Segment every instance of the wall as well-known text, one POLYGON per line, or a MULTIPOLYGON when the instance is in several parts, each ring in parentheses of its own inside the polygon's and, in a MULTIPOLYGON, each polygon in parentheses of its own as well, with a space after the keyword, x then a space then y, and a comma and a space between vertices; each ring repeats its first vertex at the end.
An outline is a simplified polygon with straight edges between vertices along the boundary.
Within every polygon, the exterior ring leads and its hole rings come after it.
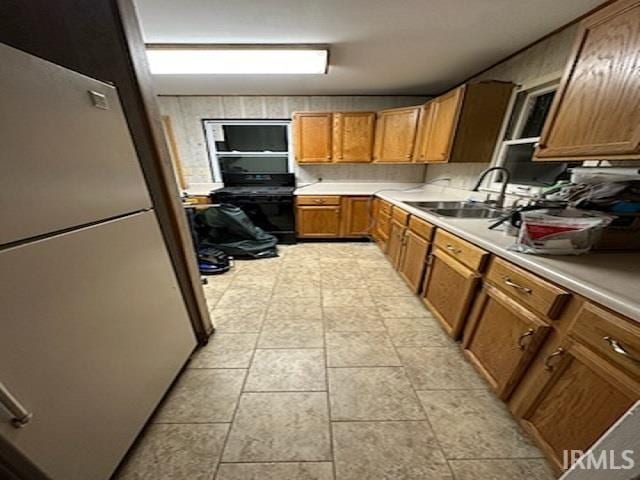
MULTIPOLYGON (((578 24, 570 26, 515 56, 474 77, 471 81, 490 80, 497 80, 510 81, 520 85, 525 85, 542 78, 550 78, 561 75, 569 58, 578 24)), ((446 176, 452 178, 451 187, 470 189, 481 171, 489 166, 485 163, 459 163, 456 164, 430 165, 427 170, 425 180, 446 176)))
MULTIPOLYGON (((344 111, 365 110, 377 111, 388 108, 421 104, 425 102, 427 97, 403 96, 159 96, 159 103, 162 114, 170 116, 176 139, 177 145, 188 183, 207 183, 212 181, 206 144, 202 123, 202 119, 290 119, 293 111, 303 111, 316 110, 323 111, 340 110, 344 111)), ((313 182, 320 176, 325 181, 377 181, 420 182, 424 177, 425 167, 417 165, 313 165, 296 167, 296 175, 299 183, 313 182)))

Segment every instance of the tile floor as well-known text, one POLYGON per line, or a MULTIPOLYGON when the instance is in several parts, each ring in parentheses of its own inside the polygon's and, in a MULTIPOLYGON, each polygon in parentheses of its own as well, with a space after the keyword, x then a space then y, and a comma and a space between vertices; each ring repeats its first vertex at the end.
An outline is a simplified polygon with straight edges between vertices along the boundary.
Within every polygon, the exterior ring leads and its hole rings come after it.
POLYGON ((531 443, 442 330, 432 316, 402 282, 375 245, 368 243, 307 243, 281 248, 281 258, 238 263, 234 271, 211 279, 205 290, 217 331, 208 345, 194 354, 192 360, 145 431, 116 478, 120 480, 404 480, 419 479, 442 480, 549 480, 554 478, 539 450, 531 443))

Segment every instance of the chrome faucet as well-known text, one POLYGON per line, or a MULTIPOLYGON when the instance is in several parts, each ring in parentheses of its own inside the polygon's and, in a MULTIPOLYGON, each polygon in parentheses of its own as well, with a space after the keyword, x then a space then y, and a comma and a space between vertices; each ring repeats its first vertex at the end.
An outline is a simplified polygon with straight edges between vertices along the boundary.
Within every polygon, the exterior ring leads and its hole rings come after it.
POLYGON ((496 166, 485 169, 479 176, 476 183, 472 189, 472 191, 478 191, 480 186, 484 179, 490 172, 495 171, 502 171, 502 184, 500 192, 495 202, 492 202, 496 208, 501 208, 504 206, 505 194, 507 186, 510 180, 510 172, 506 167, 496 166))

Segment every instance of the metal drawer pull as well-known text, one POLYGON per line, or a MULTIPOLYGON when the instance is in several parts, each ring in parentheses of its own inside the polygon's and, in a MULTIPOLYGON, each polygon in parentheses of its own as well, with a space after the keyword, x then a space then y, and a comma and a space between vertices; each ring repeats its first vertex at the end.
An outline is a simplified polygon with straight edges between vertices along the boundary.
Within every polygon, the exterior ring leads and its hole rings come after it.
POLYGON ((635 357, 625 349, 623 345, 615 339, 606 335, 603 339, 605 341, 611 346, 612 350, 619 354, 624 356, 636 362, 640 363, 640 359, 635 357))
POLYGON ((551 371, 553 370, 554 366, 550 363, 553 358, 556 357, 563 355, 565 353, 565 349, 561 347, 559 347, 555 352, 551 354, 545 359, 544 364, 546 370, 551 371))
POLYGON ((511 287, 521 291, 525 293, 530 294, 532 293, 532 289, 520 285, 514 282, 509 278, 511 277, 503 277, 503 280, 505 284, 511 287))
POLYGON ((26 425, 32 418, 33 414, 24 408, 20 403, 7 389, 0 381, 0 403, 10 412, 13 417, 11 420, 11 424, 16 428, 20 428, 26 425))
POLYGON ((452 245, 451 244, 447 244, 445 248, 455 254, 461 253, 463 251, 461 250, 456 248, 452 245))
POLYGON ((526 350, 527 345, 523 343, 524 339, 528 337, 533 335, 536 331, 532 328, 531 328, 526 331, 526 332, 519 336, 517 343, 518 343, 518 346, 522 351, 526 350))

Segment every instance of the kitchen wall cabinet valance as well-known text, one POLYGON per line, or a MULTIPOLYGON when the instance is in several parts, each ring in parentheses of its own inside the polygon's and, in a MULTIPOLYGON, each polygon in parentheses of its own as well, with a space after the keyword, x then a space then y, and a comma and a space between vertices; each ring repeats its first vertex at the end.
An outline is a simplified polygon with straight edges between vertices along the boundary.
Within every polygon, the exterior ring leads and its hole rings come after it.
POLYGON ((367 163, 372 162, 375 124, 375 112, 297 112, 293 114, 295 155, 298 163, 367 163))
POLYGON ((379 163, 411 163, 416 138, 418 122, 421 108, 420 106, 399 108, 384 110, 378 113, 375 137, 374 162, 379 163))
POLYGON ((640 0, 621 0, 606 7, 582 21, 579 28, 574 49, 547 119, 535 156, 537 160, 598 159, 640 159, 640 94, 638 65, 640 61, 640 0))
POLYGON ((489 81, 475 84, 467 84, 457 88, 428 102, 421 109, 416 143, 412 158, 414 162, 423 163, 468 162, 490 162, 506 112, 514 85, 506 82, 489 81))

